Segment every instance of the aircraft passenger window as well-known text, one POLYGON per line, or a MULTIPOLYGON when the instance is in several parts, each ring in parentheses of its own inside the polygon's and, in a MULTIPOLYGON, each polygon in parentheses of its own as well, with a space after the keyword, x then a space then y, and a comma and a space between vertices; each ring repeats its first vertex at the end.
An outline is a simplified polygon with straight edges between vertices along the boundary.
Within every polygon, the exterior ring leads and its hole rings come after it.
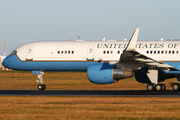
POLYGON ((167 54, 167 51, 165 51, 165 54, 167 54))
POLYGON ((113 54, 113 51, 111 51, 111 54, 113 54))
POLYGON ((158 54, 160 54, 160 51, 158 51, 158 54))
POLYGON ((178 51, 176 51, 176 54, 178 54, 178 51))
POLYGON ((61 51, 61 54, 63 54, 63 51, 61 51))
POLYGON ((152 51, 150 51, 150 54, 152 54, 152 51))
POLYGON ((156 54, 156 51, 154 51, 154 54, 156 54))
POLYGON ((107 54, 109 54, 109 51, 107 51, 107 54))
POLYGON ((103 54, 107 53, 105 52, 107 51, 103 51, 103 54))
POLYGON ((68 54, 70 54, 70 51, 68 51, 68 54))
POLYGON ((58 51, 58 54, 60 54, 60 51, 58 51))
POLYGON ((120 54, 120 51, 118 51, 118 54, 120 54))
POLYGON ((147 51, 147 54, 149 54, 149 51, 147 51))
POLYGON ((67 54, 67 51, 65 51, 65 54, 67 54))
POLYGON ((17 54, 17 51, 13 51, 10 55, 12 55, 12 56, 17 54))
POLYGON ((74 54, 74 51, 72 51, 72 54, 74 54))
POLYGON ((171 51, 169 51, 169 54, 171 54, 171 51))
POLYGON ((172 54, 174 54, 174 51, 172 51, 172 54))
POLYGON ((165 53, 163 52, 165 51, 161 51, 161 54, 165 53))

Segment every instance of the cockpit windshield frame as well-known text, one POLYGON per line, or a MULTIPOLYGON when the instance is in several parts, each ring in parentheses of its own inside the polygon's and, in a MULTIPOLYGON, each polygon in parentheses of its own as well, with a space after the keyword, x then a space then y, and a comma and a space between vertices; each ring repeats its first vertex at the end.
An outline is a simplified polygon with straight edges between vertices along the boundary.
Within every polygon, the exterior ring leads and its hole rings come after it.
POLYGON ((13 56, 17 54, 17 51, 15 50, 9 55, 13 56))

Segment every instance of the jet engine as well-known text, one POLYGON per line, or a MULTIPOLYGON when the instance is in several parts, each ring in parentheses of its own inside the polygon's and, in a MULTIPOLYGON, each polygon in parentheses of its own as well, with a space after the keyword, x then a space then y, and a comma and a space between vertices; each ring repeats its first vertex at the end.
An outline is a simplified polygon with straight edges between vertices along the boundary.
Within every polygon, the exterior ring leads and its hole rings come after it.
POLYGON ((88 67, 87 73, 89 81, 93 83, 100 84, 105 84, 114 83, 121 79, 132 77, 134 74, 134 72, 130 70, 122 69, 115 66, 117 65, 113 65, 106 63, 96 63, 98 64, 93 64, 88 67))

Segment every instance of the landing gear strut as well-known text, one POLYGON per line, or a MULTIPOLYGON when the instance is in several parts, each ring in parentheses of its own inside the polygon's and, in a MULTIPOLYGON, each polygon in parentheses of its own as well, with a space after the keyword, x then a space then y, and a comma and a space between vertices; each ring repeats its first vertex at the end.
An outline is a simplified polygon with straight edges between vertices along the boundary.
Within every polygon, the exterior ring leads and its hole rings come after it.
POLYGON ((155 91, 153 90, 160 91, 165 91, 166 90, 166 86, 163 84, 156 84, 158 85, 152 84, 148 84, 147 86, 147 90, 150 91, 155 91))
POLYGON ((39 83, 41 83, 37 86, 38 90, 45 90, 46 89, 46 85, 44 84, 43 77, 44 72, 42 70, 39 75, 38 73, 38 80, 35 81, 39 83))

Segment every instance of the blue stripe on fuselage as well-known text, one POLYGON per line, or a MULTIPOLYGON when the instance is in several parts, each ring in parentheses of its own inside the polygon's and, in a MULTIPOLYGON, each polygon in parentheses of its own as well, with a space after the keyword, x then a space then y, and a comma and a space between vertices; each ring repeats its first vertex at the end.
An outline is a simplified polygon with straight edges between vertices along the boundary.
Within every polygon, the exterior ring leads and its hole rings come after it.
POLYGON ((17 70, 21 70, 28 71, 37 70, 42 71, 40 70, 47 71, 87 71, 88 66, 92 64, 96 63, 98 62, 92 62, 94 61, 90 62, 52 62, 46 61, 48 62, 44 61, 43 62, 39 61, 37 62, 31 61, 20 61, 16 55, 12 56, 10 55, 6 57, 3 62, 3 66, 4 66, 11 69, 17 70))
POLYGON ((180 62, 162 62, 174 67, 175 68, 180 70, 180 62))
MULTIPOLYGON (((27 61, 20 61, 16 55, 12 56, 10 55, 6 57, 3 62, 3 66, 6 66, 4 67, 16 70, 25 70, 30 71, 34 70, 53 71, 86 71, 89 65, 96 63, 98 62, 95 62, 64 62, 41 62, 37 61, 39 62, 27 61)), ((163 62, 170 65, 180 70, 180 62, 163 62)))

